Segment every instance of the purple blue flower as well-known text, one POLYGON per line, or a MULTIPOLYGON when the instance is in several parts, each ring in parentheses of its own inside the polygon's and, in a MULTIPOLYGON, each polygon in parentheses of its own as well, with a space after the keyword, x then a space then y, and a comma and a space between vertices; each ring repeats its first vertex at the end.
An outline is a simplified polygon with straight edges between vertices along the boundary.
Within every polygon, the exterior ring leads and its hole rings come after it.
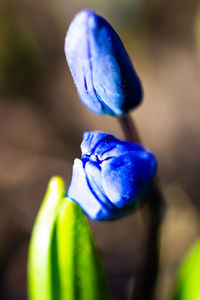
POLYGON ((119 116, 124 114, 141 103, 142 97, 142 86, 129 57, 119 37, 110 24, 103 18, 90 10, 83 10, 76 15, 70 25, 66 36, 65 47, 66 58, 81 100, 85 104, 88 109, 97 114, 106 114, 119 116))
POLYGON ((72 179, 67 195, 73 200, 78 203, 89 217, 94 220, 111 220, 122 216, 128 212, 138 207, 145 200, 145 195, 148 191, 151 185, 152 180, 155 174, 157 164, 155 156, 138 144, 120 140, 110 134, 96 131, 92 132, 86 132, 81 146, 82 155, 81 159, 75 159, 73 169, 72 179))

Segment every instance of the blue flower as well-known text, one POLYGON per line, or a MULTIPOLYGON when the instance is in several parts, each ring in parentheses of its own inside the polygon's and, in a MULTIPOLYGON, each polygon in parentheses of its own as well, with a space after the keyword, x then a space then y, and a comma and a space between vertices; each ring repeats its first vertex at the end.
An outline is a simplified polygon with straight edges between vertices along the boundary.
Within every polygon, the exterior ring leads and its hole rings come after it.
POLYGON ((72 180, 68 192, 68 196, 73 200, 78 203, 89 217, 94 220, 111 220, 120 217, 139 206, 143 202, 145 195, 148 191, 156 170, 156 159, 153 154, 144 149, 143 147, 137 144, 117 139, 113 135, 97 131, 85 133, 81 147, 82 155, 81 159, 75 159, 74 163, 72 180))
POLYGON ((106 114, 119 116, 125 114, 131 109, 137 106, 142 101, 142 89, 140 81, 134 69, 130 59, 118 35, 107 21, 90 10, 83 10, 77 14, 71 23, 66 36, 65 45, 65 51, 68 64, 70 69, 81 100, 89 110, 97 114, 106 114))

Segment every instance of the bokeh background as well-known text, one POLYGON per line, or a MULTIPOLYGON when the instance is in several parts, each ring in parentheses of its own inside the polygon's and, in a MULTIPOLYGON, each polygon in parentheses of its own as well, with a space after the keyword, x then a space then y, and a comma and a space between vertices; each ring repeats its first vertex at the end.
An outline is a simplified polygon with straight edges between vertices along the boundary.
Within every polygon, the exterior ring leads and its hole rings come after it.
MULTIPOLYGON (((89 112, 79 101, 64 55, 64 38, 68 26, 75 13, 84 8, 91 8, 109 20, 121 37, 133 61, 135 67, 143 83, 145 97, 142 106, 131 114, 134 119, 146 147, 155 152, 158 158, 160 178, 164 194, 167 200, 167 208, 161 231, 160 256, 160 269, 157 288, 157 300, 169 300, 173 290, 173 284, 177 268, 182 258, 199 234, 200 190, 200 75, 200 9, 198 0, 75 0, 71 1, 63 0, 0 0, 0 7, 0 300, 26 300, 26 270, 28 246, 31 229, 50 177, 57 174, 63 176, 68 186, 70 182, 73 159, 80 156, 80 144, 83 132, 89 130, 102 130, 111 132, 122 138, 122 134, 116 120, 109 117, 98 117, 89 112)), ((98 246, 103 256, 107 269, 114 299, 128 299, 142 259, 144 244, 144 230, 140 217, 136 214, 118 221, 107 223, 90 222, 98 246)))

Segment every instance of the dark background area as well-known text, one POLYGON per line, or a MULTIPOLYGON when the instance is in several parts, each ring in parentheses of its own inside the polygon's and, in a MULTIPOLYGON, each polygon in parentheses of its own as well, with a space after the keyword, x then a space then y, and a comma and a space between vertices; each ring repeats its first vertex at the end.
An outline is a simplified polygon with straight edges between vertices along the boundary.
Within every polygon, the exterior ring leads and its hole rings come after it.
MULTIPOLYGON (((155 152, 159 162, 159 173, 164 194, 167 200, 167 212, 161 229, 160 262, 160 270, 157 291, 157 300, 170 299, 177 267, 182 257, 199 234, 200 188, 200 103, 199 99, 200 83, 199 73, 200 67, 200 8, 197 0, 127 0, 123 1, 111 0, 64 1, 42 0, 1 0, 0 5, 0 300, 26 300, 26 271, 28 244, 32 226, 44 194, 49 178, 54 175, 62 175, 69 186, 74 158, 80 156, 80 145, 83 132, 87 130, 102 130, 111 132, 122 138, 122 134, 116 119, 108 117, 98 117, 89 112, 79 101, 64 55, 64 38, 68 26, 75 13, 84 8, 91 8, 109 20, 121 37, 131 57, 143 84, 145 97, 142 106, 131 113, 140 133, 145 146, 155 152)), ((118 221, 107 223, 90 222, 98 246, 104 258, 110 279, 114 299, 125 299, 130 292, 142 258, 144 243, 144 229, 138 212, 118 221)))

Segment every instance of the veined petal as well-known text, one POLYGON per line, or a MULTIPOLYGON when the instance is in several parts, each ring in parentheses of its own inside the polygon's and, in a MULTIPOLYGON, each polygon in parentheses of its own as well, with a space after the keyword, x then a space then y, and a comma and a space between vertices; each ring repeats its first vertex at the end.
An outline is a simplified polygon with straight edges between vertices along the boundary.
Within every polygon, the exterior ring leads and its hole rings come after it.
POLYGON ((139 105, 142 99, 142 86, 129 57, 119 37, 110 24, 103 18, 90 10, 83 10, 76 15, 70 25, 66 36, 65 47, 66 58, 79 95, 82 102, 93 112, 97 114, 122 115, 126 113, 131 109, 139 105))
POLYGON ((77 159, 75 159, 73 169, 73 174, 71 183, 67 193, 68 197, 78 203, 85 212, 90 218, 94 220, 107 219, 108 212, 104 206, 102 206, 100 202, 98 202, 94 195, 89 188, 84 169, 81 160, 77 159))
POLYGON ((145 196, 149 190, 151 183, 156 171, 157 165, 155 156, 150 152, 138 144, 119 140, 113 135, 97 131, 92 132, 88 132, 84 134, 84 139, 81 145, 82 153, 81 161, 76 159, 74 165, 72 181, 68 192, 68 196, 80 205, 89 217, 94 220, 112 220, 121 217, 140 206, 144 202, 145 196))
POLYGON ((83 140, 81 144, 81 147, 82 155, 87 154, 87 155, 94 154, 96 150, 96 148, 103 140, 104 144, 107 139, 109 143, 112 138, 113 141, 113 136, 110 134, 98 131, 94 131, 92 132, 85 132, 83 136, 83 140))
POLYGON ((88 132, 84 133, 83 138, 83 142, 82 140, 81 147, 82 155, 86 155, 85 154, 89 155, 94 154, 102 161, 110 157, 113 157, 118 156, 129 151, 133 152, 133 151, 137 152, 142 151, 142 152, 147 151, 141 145, 130 142, 124 141, 118 139, 114 136, 110 134, 98 131, 91 131, 93 132, 88 132))
POLYGON ((105 160, 102 164, 102 182, 105 193, 111 202, 117 207, 122 208, 130 204, 134 205, 145 192, 155 173, 156 169, 156 161, 154 157, 151 153, 144 152, 142 153, 129 152, 116 157, 108 159, 110 160, 105 160))
POLYGON ((88 181, 89 186, 90 184, 90 188, 96 199, 98 201, 104 206, 109 210, 114 210, 115 207, 114 206, 110 201, 106 195, 102 185, 102 174, 101 169, 98 165, 97 163, 90 161, 86 164, 85 169, 86 174, 88 181))

